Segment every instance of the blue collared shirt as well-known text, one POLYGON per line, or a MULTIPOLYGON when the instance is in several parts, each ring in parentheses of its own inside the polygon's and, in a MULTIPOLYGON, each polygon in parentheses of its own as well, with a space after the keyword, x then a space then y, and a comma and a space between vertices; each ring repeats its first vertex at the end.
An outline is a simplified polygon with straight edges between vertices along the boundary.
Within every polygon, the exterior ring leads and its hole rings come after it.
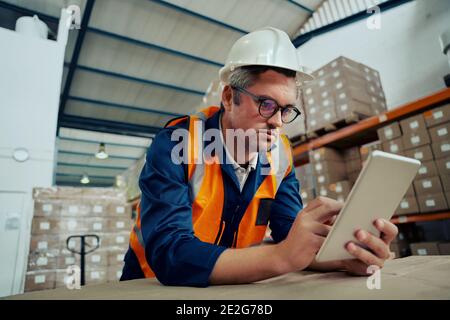
MULTIPOLYGON (((187 128, 187 122, 175 126, 162 129, 157 135, 148 151, 145 165, 141 173, 139 183, 142 192, 141 201, 141 227, 147 260, 159 281, 166 285, 177 285, 205 287, 209 285, 209 277, 219 256, 223 251, 232 246, 233 236, 247 207, 265 177, 261 172, 262 165, 259 160, 255 170, 251 170, 242 191, 232 165, 227 163, 221 164, 224 188, 224 203, 222 217, 227 223, 220 242, 216 245, 200 241, 194 234, 192 220, 192 199, 187 178, 187 165, 175 165, 171 160, 172 148, 179 142, 171 140, 171 133, 178 128, 187 128)), ((270 207, 269 225, 272 239, 277 243, 285 239, 298 213, 303 207, 299 191, 299 183, 292 168, 288 175, 284 178, 270 207)), ((130 248, 125 257, 125 265, 121 281, 144 277, 135 254, 130 248)), ((205 128, 219 128, 220 112, 218 112, 206 121, 205 128)))

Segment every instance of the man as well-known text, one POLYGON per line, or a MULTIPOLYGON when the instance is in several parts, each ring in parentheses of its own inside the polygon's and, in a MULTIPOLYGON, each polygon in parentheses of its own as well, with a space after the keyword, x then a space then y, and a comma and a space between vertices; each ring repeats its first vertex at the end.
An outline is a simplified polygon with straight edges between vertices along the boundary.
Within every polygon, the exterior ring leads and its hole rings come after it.
POLYGON ((296 50, 285 33, 272 27, 246 34, 236 42, 230 52, 226 64, 219 72, 224 85, 221 108, 211 107, 196 115, 174 119, 157 136, 147 154, 147 160, 140 177, 140 185, 142 192, 141 209, 130 237, 130 248, 126 254, 122 280, 156 276, 161 283, 168 285, 206 286, 217 284, 248 283, 307 268, 323 271, 342 270, 358 275, 366 275, 369 265, 383 266, 384 261, 390 257, 389 245, 397 233, 397 228, 388 221, 377 220, 375 225, 382 235, 378 237, 360 229, 354 236, 369 248, 364 249, 352 242, 345 247, 356 259, 318 264, 313 260, 330 229, 330 224, 342 208, 341 204, 331 199, 320 197, 311 201, 305 209, 299 194, 299 185, 294 173, 289 143, 279 132, 282 125, 293 121, 300 113, 297 107, 297 80, 310 78, 300 67, 296 50), (179 130, 186 130, 187 147, 178 153, 179 130), (268 224, 275 244, 261 245, 268 224), (201 130, 219 131, 218 139, 205 140, 201 130), (203 152, 213 143, 221 145, 208 155, 203 152), (240 151, 235 144, 243 141, 248 143, 240 151), (240 130, 240 135, 229 135, 230 130, 240 130), (254 132, 247 136, 241 132, 254 132), (251 138, 257 136, 256 145, 251 138))

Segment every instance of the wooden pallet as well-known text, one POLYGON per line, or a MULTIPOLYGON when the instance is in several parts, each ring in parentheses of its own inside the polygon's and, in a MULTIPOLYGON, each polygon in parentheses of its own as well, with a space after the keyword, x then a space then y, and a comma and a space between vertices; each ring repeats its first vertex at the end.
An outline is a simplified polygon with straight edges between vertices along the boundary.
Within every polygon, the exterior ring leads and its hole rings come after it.
POLYGON ((330 132, 335 131, 347 126, 358 122, 368 117, 364 116, 357 113, 351 113, 344 118, 336 119, 332 122, 320 128, 317 128, 307 133, 306 136, 311 139, 314 138, 318 138, 316 137, 322 136, 330 132))

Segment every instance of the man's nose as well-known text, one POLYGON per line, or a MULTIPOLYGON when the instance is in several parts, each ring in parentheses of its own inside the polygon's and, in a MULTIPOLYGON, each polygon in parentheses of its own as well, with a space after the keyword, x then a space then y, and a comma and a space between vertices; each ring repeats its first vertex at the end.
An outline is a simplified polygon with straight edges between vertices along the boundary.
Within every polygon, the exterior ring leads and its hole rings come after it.
POLYGON ((267 123, 271 126, 275 128, 281 128, 282 126, 282 121, 281 110, 278 110, 272 117, 267 120, 267 123))

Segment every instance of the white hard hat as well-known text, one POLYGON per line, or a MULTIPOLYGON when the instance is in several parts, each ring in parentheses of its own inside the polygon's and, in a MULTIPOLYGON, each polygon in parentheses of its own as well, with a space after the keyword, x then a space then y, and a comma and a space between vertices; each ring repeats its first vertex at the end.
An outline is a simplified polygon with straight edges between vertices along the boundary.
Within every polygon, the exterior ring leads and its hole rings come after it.
POLYGON ((229 73, 239 67, 253 65, 272 66, 292 70, 297 72, 297 79, 304 81, 309 81, 314 79, 310 74, 306 73, 304 69, 301 65, 297 50, 292 43, 288 36, 284 31, 271 27, 267 27, 247 34, 238 39, 232 47, 228 55, 225 65, 220 69, 219 74, 221 81, 228 84, 228 80, 229 73))

